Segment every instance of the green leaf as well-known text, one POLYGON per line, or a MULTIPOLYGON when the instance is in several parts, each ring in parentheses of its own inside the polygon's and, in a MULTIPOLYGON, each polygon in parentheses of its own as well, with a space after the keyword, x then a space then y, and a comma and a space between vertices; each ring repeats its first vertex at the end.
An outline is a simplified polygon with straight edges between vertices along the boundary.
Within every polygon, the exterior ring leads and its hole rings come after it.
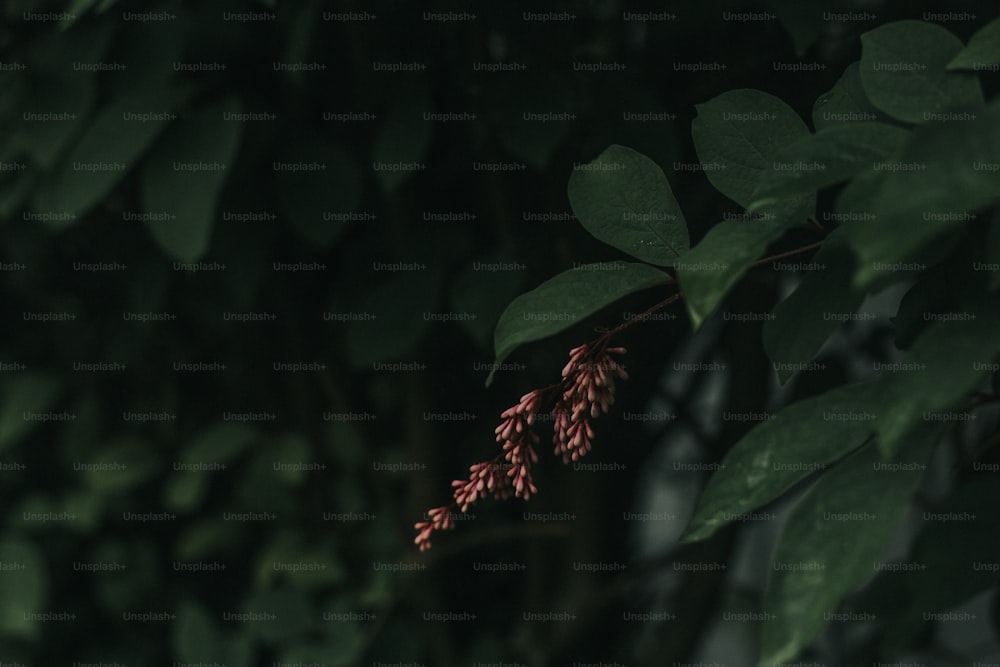
POLYGON ((861 597, 858 608, 887 620, 880 649, 886 654, 896 653, 910 646, 922 636, 926 637, 935 622, 924 615, 949 610, 996 586, 1000 581, 1000 572, 995 565, 1000 547, 1000 531, 996 531, 995 510, 1000 503, 1000 490, 991 473, 966 478, 945 501, 924 507, 919 517, 923 523, 910 551, 901 563, 895 564, 899 569, 883 571, 861 597))
POLYGON ((328 246, 343 234, 352 223, 336 219, 344 214, 355 212, 361 199, 362 181, 359 169, 353 157, 338 141, 310 134, 288 144, 280 159, 283 165, 322 165, 322 169, 310 171, 280 171, 275 178, 276 197, 281 217, 289 223, 301 237, 311 244, 323 247, 328 246))
POLYGON ((947 65, 948 70, 977 70, 984 69, 995 73, 1000 65, 1000 19, 999 17, 978 30, 971 38, 967 46, 960 51, 947 65))
POLYGON ((989 285, 991 290, 997 290, 1000 286, 1000 211, 996 212, 987 231, 987 235, 985 251, 985 266, 990 272, 989 285))
POLYGON ((48 594, 49 580, 46 562, 43 552, 32 542, 8 532, 0 541, 0 563, 9 564, 18 564, 19 569, 0 569, 0 636, 20 639, 37 637, 40 632, 39 623, 30 619, 27 615, 41 610, 48 594))
POLYGON ((250 445, 259 435, 257 429, 247 424, 236 422, 222 422, 202 430, 180 453, 180 460, 187 463, 228 463, 232 461, 250 445))
POLYGON ((859 62, 852 62, 846 69, 832 89, 822 95, 816 100, 812 112, 813 124, 817 131, 842 125, 850 125, 860 122, 873 122, 887 119, 869 100, 862 85, 859 62))
POLYGON ((0 451, 17 442, 42 422, 38 418, 24 419, 25 415, 35 415, 44 416, 53 406, 58 398, 63 385, 56 377, 42 373, 31 372, 17 375, 4 382, 5 389, 0 407, 0 451))
POLYGON ((393 96, 393 106, 389 109, 376 137, 372 150, 373 163, 377 164, 375 175, 387 193, 391 193, 413 173, 419 170, 430 142, 433 123, 424 120, 423 113, 433 111, 430 96, 424 85, 420 84, 393 96))
POLYGON ((155 448, 150 442, 135 435, 122 435, 96 452, 85 457, 79 462, 88 465, 81 473, 81 478, 91 494, 96 495, 119 493, 126 491, 156 476, 161 469, 160 458, 155 448))
POLYGON ((819 471, 864 443, 874 430, 873 420, 879 416, 872 413, 872 382, 840 386, 823 394, 797 402, 780 410, 773 418, 755 426, 730 450, 710 480, 681 539, 688 542, 706 539, 729 522, 775 499, 813 472, 819 471))
POLYGON ((241 104, 234 98, 227 98, 203 108, 196 116, 176 121, 157 143, 140 176, 140 196, 145 210, 154 213, 166 212, 177 217, 164 220, 154 220, 146 223, 152 236, 167 255, 183 262, 195 262, 208 251, 219 197, 228 172, 233 165, 240 139, 242 123, 224 120, 225 115, 241 113, 241 104))
POLYGON ((246 623, 246 629, 270 644, 277 644, 299 635, 309 633, 315 624, 314 620, 317 616, 309 599, 300 591, 288 588, 279 589, 257 590, 249 597, 243 611, 258 614, 266 613, 273 614, 274 618, 267 618, 257 621, 251 620, 246 623))
POLYGON ((450 297, 451 308, 455 312, 468 312, 477 314, 477 319, 464 319, 459 323, 477 344, 485 348, 489 346, 493 332, 505 306, 522 291, 526 266, 518 260, 518 256, 510 246, 500 248, 474 262, 453 281, 450 297))
POLYGON ((823 15, 823 8, 818 4, 805 3, 794 0, 770 0, 769 4, 788 33, 792 41, 797 58, 801 58, 812 44, 816 42, 826 31, 828 24, 823 15))
POLYGON ((990 376, 989 370, 1000 352, 1000 307, 995 303, 983 303, 978 312, 971 310, 957 315, 963 319, 937 322, 925 330, 898 364, 888 369, 878 381, 878 395, 881 407, 879 419, 876 426, 883 455, 888 459, 896 455, 915 429, 925 422, 928 416, 960 408, 969 398, 969 394, 990 376))
POLYGON ((175 661, 191 664, 210 664, 222 659, 223 645, 222 640, 213 620, 207 610, 198 602, 184 601, 175 612, 177 617, 173 624, 173 650, 175 661))
POLYGON ((782 385, 796 372, 797 368, 812 360, 826 341, 860 305, 865 293, 853 287, 851 281, 853 274, 853 256, 839 229, 829 236, 814 257, 804 264, 808 269, 797 289, 774 309, 773 318, 764 323, 762 334, 764 348, 774 365, 782 385))
POLYGON ((952 110, 982 107, 983 95, 977 78, 970 74, 947 71, 946 66, 964 46, 953 33, 938 25, 918 20, 904 20, 883 25, 862 35, 861 79, 867 96, 876 107, 893 117, 906 122, 920 123, 938 119, 940 115, 952 110))
MULTIPOLYGON (((97 96, 94 77, 73 72, 67 63, 67 71, 47 72, 31 80, 32 84, 25 94, 26 103, 22 113, 41 115, 55 113, 60 120, 34 120, 37 116, 29 116, 22 125, 23 131, 16 137, 34 165, 47 169, 53 168, 59 163, 60 157, 72 139, 82 131, 83 120, 94 106, 97 96)), ((55 211, 44 199, 35 197, 32 208, 40 212, 55 211)))
POLYGON ((685 304, 696 331, 716 308, 731 288, 765 251, 769 244, 780 238, 789 227, 805 220, 814 211, 814 198, 807 200, 785 200, 775 204, 765 206, 749 215, 746 220, 726 220, 712 227, 703 239, 675 263, 679 281, 685 297, 685 304))
POLYGON ((948 255, 944 261, 931 267, 921 275, 900 301, 897 313, 892 319, 896 332, 895 345, 902 350, 909 349, 920 334, 935 322, 950 317, 959 316, 973 308, 986 295, 989 277, 982 269, 981 251, 982 241, 978 234, 959 239, 958 247, 948 247, 948 255))
POLYGON ((724 93, 696 107, 697 115, 692 124, 692 134, 699 159, 706 168, 705 173, 714 187, 729 198, 745 207, 753 201, 753 196, 763 174, 768 170, 780 150, 809 135, 808 128, 795 111, 778 98, 760 91, 748 89, 739 89, 724 93))
MULTIPOLYGON (((502 362, 520 345, 549 337, 568 328, 604 307, 632 293, 659 285, 668 285, 672 279, 664 272, 647 264, 615 262, 585 265, 563 272, 513 300, 501 315, 494 334, 495 364, 502 362)), ((486 381, 487 387, 491 384, 494 373, 492 371, 486 381)))
POLYGON ((910 132, 884 123, 862 122, 846 125, 835 125, 803 138, 779 151, 761 178, 756 195, 759 200, 747 207, 752 211, 771 198, 800 196, 810 194, 844 180, 865 169, 873 170, 874 164, 892 155, 903 145, 910 132))
POLYGON ((354 311, 371 315, 372 319, 346 322, 345 349, 347 357, 354 368, 371 367, 373 363, 399 360, 413 351, 419 342, 435 323, 425 318, 425 314, 435 312, 440 296, 443 274, 439 269, 397 272, 386 282, 376 287, 361 298, 354 311))
POLYGON ((670 267, 676 258, 689 248, 689 240, 685 220, 662 169, 647 157, 627 147, 612 145, 591 162, 574 168, 568 184, 568 196, 573 210, 583 226, 596 238, 645 262, 670 267))
POLYGON ((82 216, 107 197, 138 161, 170 122, 170 114, 183 102, 186 92, 173 88, 156 88, 131 92, 108 103, 95 117, 82 136, 43 184, 36 197, 38 201, 44 201, 51 210, 63 211, 82 216), (156 119, 146 121, 126 120, 124 114, 147 113, 155 109, 156 119))
POLYGON ((994 164, 1000 151, 1000 105, 994 105, 962 122, 923 125, 915 129, 909 140, 893 160, 880 164, 878 171, 859 174, 841 193, 836 204, 837 216, 849 221, 847 235, 859 259, 854 284, 867 287, 886 273, 897 270, 896 264, 912 262, 920 250, 942 235, 947 234, 978 210, 1000 199, 1000 182, 995 173, 981 168, 983 164, 994 164))
POLYGON ((763 602, 764 612, 774 615, 778 622, 762 624, 762 649, 758 667, 769 667, 792 660, 817 637, 826 624, 826 615, 836 609, 842 598, 851 593, 874 575, 872 564, 882 558, 900 520, 923 475, 923 469, 944 428, 939 425, 931 425, 908 448, 906 461, 892 461, 903 466, 898 472, 880 468, 880 455, 874 443, 863 447, 820 478, 793 510, 777 545, 763 602))

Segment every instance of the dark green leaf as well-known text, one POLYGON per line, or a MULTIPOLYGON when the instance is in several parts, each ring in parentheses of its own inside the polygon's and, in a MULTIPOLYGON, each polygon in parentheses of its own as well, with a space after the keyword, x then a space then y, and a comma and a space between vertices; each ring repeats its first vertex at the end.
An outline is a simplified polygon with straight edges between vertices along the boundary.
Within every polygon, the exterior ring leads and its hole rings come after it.
POLYGON ((842 191, 836 205, 838 215, 847 222, 849 240, 859 258, 855 280, 856 285, 867 286, 887 272, 898 271, 897 264, 913 262, 919 250, 971 217, 975 211, 1000 199, 1000 182, 995 173, 981 168, 983 164, 996 163, 996 156, 1000 154, 1000 105, 994 105, 985 111, 975 112, 974 118, 961 122, 925 125, 917 128, 907 143, 892 161, 881 163, 878 171, 861 173, 842 191))
POLYGON ((727 220, 715 225, 699 243, 675 263, 686 306, 694 327, 698 329, 707 317, 714 311, 730 289, 756 260, 760 259, 769 244, 781 237, 788 228, 795 224, 804 222, 813 211, 813 198, 807 200, 786 200, 767 206, 751 214, 744 220, 727 220))
POLYGON ((826 467, 864 443, 874 431, 874 423, 882 416, 873 412, 872 382, 838 387, 818 396, 797 402, 781 410, 771 419, 755 426, 731 449, 722 462, 722 467, 714 473, 700 499, 682 540, 695 541, 707 538, 724 525, 775 499, 807 476, 826 467))
POLYGON ((48 593, 49 577, 43 552, 34 543, 9 532, 0 539, 0 562, 6 565, 19 564, 19 568, 6 567, 0 570, 0 636, 19 639, 36 638, 42 630, 39 623, 31 619, 30 614, 41 611, 48 593))
POLYGON ((763 604, 764 611, 774 615, 776 622, 762 624, 762 652, 758 667, 769 667, 793 660, 813 641, 826 624, 827 615, 836 609, 841 600, 874 575, 872 564, 882 558, 904 512, 923 475, 923 469, 943 430, 940 426, 927 427, 908 448, 905 461, 891 461, 902 466, 899 471, 883 468, 878 449, 873 443, 862 448, 822 476, 793 510, 776 548, 763 604))
POLYGON ((798 367, 812 360, 825 342, 861 304, 865 294, 852 286, 853 256, 840 231, 835 231, 825 240, 824 244, 812 259, 804 263, 807 269, 801 283, 795 291, 773 310, 773 319, 766 321, 763 327, 763 343, 768 356, 774 363, 780 382, 784 383, 795 373, 798 367))
MULTIPOLYGON (((646 264, 615 262, 614 263, 585 265, 563 272, 513 300, 501 315, 494 336, 495 363, 499 364, 520 345, 549 337, 572 326, 582 319, 625 296, 641 290, 670 283, 669 274, 646 264)), ((493 373, 487 378, 487 387, 492 381, 493 373)))
POLYGON ((205 663, 210 664, 222 659, 223 644, 218 631, 209 613, 200 603, 185 600, 176 611, 176 619, 173 623, 173 651, 176 661, 191 664, 205 663))
POLYGON ((810 46, 818 40, 828 28, 828 22, 824 17, 824 8, 818 4, 799 2, 795 0, 770 0, 770 5, 791 38, 797 57, 801 58, 810 46))
POLYGON ((880 446, 886 458, 894 457, 914 430, 930 418, 935 419, 960 407, 969 400, 969 393, 987 379, 1000 351, 1000 307, 995 303, 987 303, 979 308, 955 315, 955 320, 937 322, 923 333, 896 366, 890 366, 878 381, 878 395, 881 407, 879 419, 876 424, 880 446))
POLYGON ((443 276, 440 270, 423 270, 411 272, 397 272, 386 282, 370 291, 359 303, 355 311, 369 314, 373 319, 346 322, 345 350, 349 361, 355 368, 371 367, 373 363, 399 360, 412 351, 420 340, 432 326, 442 326, 424 315, 437 312, 443 276))
POLYGON ((58 397, 62 388, 61 382, 53 376, 35 372, 30 372, 17 375, 5 381, 2 402, 0 406, 0 451, 15 443, 26 435, 34 428, 42 423, 41 419, 50 411, 58 397), (25 415, 31 416, 26 420, 25 415))
POLYGON ((689 240, 685 220, 662 169, 649 158, 627 147, 612 145, 591 162, 575 168, 569 180, 568 195, 573 210, 583 226, 596 238, 643 261, 662 266, 671 266, 676 258, 689 248, 689 240))
POLYGON ((909 134, 906 130, 881 123, 862 122, 832 126, 806 137, 778 151, 768 170, 763 173, 756 195, 757 201, 747 208, 752 210, 776 197, 789 197, 807 195, 846 179, 863 170, 873 170, 876 163, 889 157, 903 145, 909 134))
POLYGON ((171 115, 183 102, 186 92, 173 88, 157 88, 132 92, 111 102, 98 113, 80 140, 42 186, 42 193, 37 195, 45 200, 52 210, 65 211, 81 216, 106 198, 137 162, 171 121, 171 115), (149 120, 137 120, 131 115, 152 115, 149 120))
POLYGON ((982 107, 983 96, 978 80, 973 74, 946 71, 946 66, 962 48, 962 43, 954 34, 939 25, 917 20, 904 20, 883 25, 862 35, 861 79, 867 96, 875 106, 893 117, 906 122, 919 123, 937 120, 951 110, 982 107))
POLYGON ((293 167, 321 165, 319 169, 295 171, 285 170, 278 173, 275 180, 276 195, 281 217, 312 245, 326 246, 333 242, 354 223, 343 221, 346 214, 355 213, 361 198, 362 180, 357 164, 348 151, 337 141, 320 136, 310 135, 289 143, 279 160, 282 165, 293 167))
POLYGON ((242 106, 233 98, 227 98, 202 109, 195 117, 176 121, 157 144, 142 172, 140 185, 142 202, 147 212, 164 212, 177 217, 164 220, 156 219, 147 223, 150 233, 167 255, 183 262, 195 262, 208 251, 220 192, 226 181, 227 172, 234 164, 243 124, 225 119, 226 114, 239 114, 242 106))
POLYGON ((426 121, 422 114, 433 111, 429 94, 424 85, 413 85, 410 90, 393 96, 393 106, 389 109, 376 137, 372 150, 373 162, 376 166, 375 174, 385 191, 390 193, 412 174, 419 171, 431 138, 433 123, 426 121))
POLYGON ((990 273, 989 284, 991 290, 997 290, 1000 286, 1000 211, 996 212, 991 223, 987 231, 987 237, 985 251, 985 260, 982 267, 990 273))
POLYGON ((832 89, 819 97, 815 102, 812 113, 813 124, 817 131, 846 124, 848 125, 860 122, 875 122, 887 119, 869 100, 862 85, 858 61, 849 65, 832 89))
POLYGON ((952 70, 984 70, 995 72, 1000 64, 1000 19, 999 17, 977 31, 970 40, 967 46, 958 53, 948 64, 947 69, 952 70))
POLYGON ((745 207, 749 205, 763 173, 767 171, 780 150, 809 134, 807 126, 791 108, 778 98, 757 90, 739 89, 724 93, 696 107, 697 115, 692 124, 692 133, 699 160, 706 167, 706 175, 715 188, 734 201, 745 207))

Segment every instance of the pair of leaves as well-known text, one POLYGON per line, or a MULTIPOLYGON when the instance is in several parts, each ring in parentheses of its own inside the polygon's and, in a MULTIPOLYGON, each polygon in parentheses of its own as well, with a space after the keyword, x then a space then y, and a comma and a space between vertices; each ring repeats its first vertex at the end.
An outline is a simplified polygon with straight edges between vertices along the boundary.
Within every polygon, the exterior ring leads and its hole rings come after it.
MULTIPOLYGON (((495 366, 504 360, 520 345, 548 337, 566 329, 611 303, 640 290, 671 283, 672 279, 666 272, 651 265, 670 266, 689 248, 686 222, 663 172, 652 160, 629 148, 613 145, 591 162, 576 168, 570 179, 567 193, 573 210, 583 226, 596 238, 649 264, 617 262, 581 266, 561 273, 533 290, 514 299, 500 316, 494 333, 495 366)), ((494 370, 486 380, 487 387, 493 382, 494 370)))
MULTIPOLYGON (((760 183, 782 151, 795 142, 809 136, 808 128, 798 115, 780 99, 759 91, 742 89, 727 92, 697 107, 698 115, 693 122, 692 133, 698 156, 712 185, 723 194, 746 208, 753 203, 760 183)), ((728 220, 714 226, 696 247, 686 254, 676 268, 689 313, 696 329, 718 305, 728 291, 771 243, 779 238, 791 226, 804 221, 815 209, 815 195, 807 194, 774 200, 761 205, 747 220, 728 220)))

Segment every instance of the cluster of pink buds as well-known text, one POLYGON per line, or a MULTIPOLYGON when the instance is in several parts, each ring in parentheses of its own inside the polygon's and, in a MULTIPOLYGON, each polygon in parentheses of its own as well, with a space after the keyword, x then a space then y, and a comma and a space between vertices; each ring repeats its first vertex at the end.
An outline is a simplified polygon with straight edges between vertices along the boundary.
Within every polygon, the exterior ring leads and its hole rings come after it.
POLYGON ((452 506, 443 506, 429 510, 428 514, 429 520, 416 523, 415 528, 419 533, 413 542, 419 546, 420 551, 425 551, 431 547, 430 536, 436 530, 446 530, 454 527, 452 516, 452 506))
POLYGON ((465 511, 482 497, 490 494, 496 499, 508 499, 511 495, 527 500, 538 491, 532 480, 531 466, 539 460, 534 448, 540 438, 531 430, 539 410, 552 390, 561 392, 552 410, 555 421, 554 433, 555 453, 562 456, 564 462, 575 461, 589 451, 594 434, 590 421, 606 411, 614 402, 615 380, 629 377, 622 365, 612 358, 611 354, 625 354, 625 349, 620 347, 610 348, 600 345, 595 348, 586 343, 570 351, 570 360, 563 369, 561 383, 546 389, 536 389, 522 396, 518 403, 501 413, 502 423, 495 429, 496 441, 502 445, 502 453, 490 461, 471 465, 469 479, 452 481, 454 500, 452 504, 429 510, 427 520, 414 524, 418 534, 414 540, 422 552, 430 549, 432 532, 454 528, 452 513, 456 510, 465 511))
POLYGON ((501 443, 505 461, 510 465, 507 475, 511 478, 515 496, 527 500, 538 491, 531 478, 531 467, 538 459, 533 447, 539 440, 538 436, 530 429, 535 420, 535 412, 541 399, 541 391, 535 390, 521 397, 518 404, 504 411, 500 416, 505 420, 495 429, 497 443, 501 443))
POLYGON ((626 350, 620 347, 598 349, 596 353, 586 344, 570 350, 570 360, 562 370, 564 385, 568 385, 553 410, 555 418, 553 441, 555 445, 555 454, 560 455, 565 463, 577 460, 589 451, 594 433, 589 421, 608 411, 614 400, 616 379, 627 379, 628 375, 623 366, 612 358, 610 354, 624 354, 626 350))

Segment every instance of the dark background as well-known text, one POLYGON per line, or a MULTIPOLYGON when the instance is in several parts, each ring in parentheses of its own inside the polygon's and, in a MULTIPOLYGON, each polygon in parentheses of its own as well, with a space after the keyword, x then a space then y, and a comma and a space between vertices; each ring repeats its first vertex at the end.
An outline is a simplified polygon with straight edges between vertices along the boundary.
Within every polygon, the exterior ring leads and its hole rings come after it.
MULTIPOLYGON (((542 442, 534 500, 482 503, 423 555, 412 545, 414 523, 450 499, 450 481, 494 454, 498 414, 529 390, 555 381, 570 349, 666 296, 653 290, 629 298, 554 338, 518 349, 487 390, 493 325, 510 299, 577 263, 628 259, 590 237, 571 216, 565 192, 571 169, 615 142, 635 148, 662 166, 689 223, 693 244, 736 205, 714 192, 697 166, 689 133, 696 105, 733 88, 756 88, 778 96, 808 119, 812 104, 860 54, 859 34, 885 22, 943 11, 988 14, 983 2, 677 3, 673 6, 620 3, 378 3, 62 2, 4 1, 0 29, 0 306, 6 324, 0 330, 0 664, 51 665, 95 662, 150 665, 174 662, 475 665, 670 664, 697 661, 750 666, 756 655, 756 624, 731 619, 757 608, 779 519, 740 523, 705 543, 678 547, 676 539, 711 468, 764 411, 854 377, 853 362, 887 355, 889 321, 852 325, 821 358, 824 366, 779 391, 760 343, 760 322, 735 322, 731 314, 767 312, 796 280, 755 269, 695 340, 681 306, 620 336, 628 372, 613 410, 598 421, 595 449, 582 463, 606 463, 612 471, 564 467, 542 442), (136 122, 94 123, 125 96, 127 107, 177 116, 155 132, 136 122), (180 157, 211 161, 217 154, 226 171, 177 179, 156 168, 180 157), (113 160, 126 166, 98 184, 68 167, 76 159, 113 160), (425 21, 424 11, 475 13, 474 20, 425 21), (526 12, 568 12, 573 20, 546 22, 524 20, 526 12), (525 112, 574 114, 576 119, 543 123, 523 119, 525 112), (372 63, 426 64, 416 72, 377 72, 372 63), (666 11, 666 21, 623 20, 627 11, 666 11), (616 72, 577 72, 573 63, 625 64, 616 72), (524 64, 524 71, 476 71, 474 63, 524 64), (129 213, 178 212, 175 220, 126 220, 129 213), (73 63, 122 63, 120 71, 84 72, 73 63), (276 171, 276 164, 325 164, 309 174, 276 171), (75 114, 67 121, 26 120, 25 112, 75 114), (318 63, 316 71, 275 71, 274 63, 318 63), (724 20, 726 12, 769 12, 765 20, 724 20), (779 72, 774 63, 819 64, 815 71, 779 72), (225 110, 269 116, 261 120, 219 120, 225 110), (226 65, 217 71, 186 72, 177 62, 226 65), (832 11, 869 12, 868 20, 835 21, 832 11), (665 120, 625 121, 622 112, 666 114, 665 120), (424 120, 424 113, 476 114, 468 120, 424 120), (128 14, 163 10, 166 21, 135 21, 128 14), (389 173, 375 163, 417 163, 415 170, 389 173), (682 71, 691 62, 726 65, 719 71, 682 71), (505 164, 505 172, 478 171, 476 162, 505 164), (266 315, 261 321, 234 321, 232 313, 266 315), (275 370, 275 364, 301 363, 307 370, 275 370), (721 369, 689 372, 700 361, 721 369), (252 11, 249 22, 224 19, 252 11)), ((880 654, 878 624, 853 634, 835 627, 810 659, 845 665, 914 654, 926 664, 954 664, 997 648, 988 614, 972 642, 902 641, 903 652, 880 654)), ((993 16, 942 22, 964 40, 993 16)), ((814 231, 791 233, 774 252, 814 241, 814 231)), ((891 296, 865 305, 882 316, 893 313, 891 296)))

